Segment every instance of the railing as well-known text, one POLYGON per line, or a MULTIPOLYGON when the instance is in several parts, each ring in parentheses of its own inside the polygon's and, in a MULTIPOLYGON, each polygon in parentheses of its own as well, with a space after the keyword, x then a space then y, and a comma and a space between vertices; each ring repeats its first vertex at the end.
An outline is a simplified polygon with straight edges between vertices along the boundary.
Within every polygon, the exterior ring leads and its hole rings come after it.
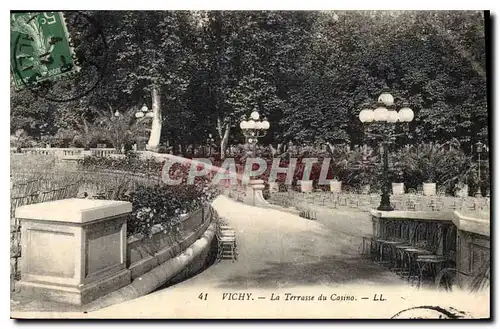
MULTIPOLYGON (((10 152, 13 153, 29 154, 38 155, 51 155, 60 158, 68 156, 83 156, 85 150, 82 148, 23 148, 19 150, 11 147, 10 152)), ((89 151, 91 155, 101 157, 109 156, 115 154, 119 153, 113 148, 90 148, 89 151)))
POLYGON ((113 148, 94 148, 90 149, 92 155, 95 156, 100 157, 104 157, 119 153, 113 148))

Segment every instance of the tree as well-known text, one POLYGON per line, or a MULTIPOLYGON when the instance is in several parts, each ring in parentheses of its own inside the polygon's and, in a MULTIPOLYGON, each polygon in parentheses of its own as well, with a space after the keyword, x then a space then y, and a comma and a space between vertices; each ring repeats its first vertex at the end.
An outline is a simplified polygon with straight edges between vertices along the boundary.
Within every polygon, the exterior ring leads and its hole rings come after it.
POLYGON ((289 63, 293 62, 294 50, 299 50, 301 29, 296 26, 304 23, 303 17, 309 14, 290 12, 216 12, 203 13, 203 40, 207 40, 202 57, 206 72, 206 80, 205 86, 208 96, 209 116, 213 118, 218 135, 221 149, 221 153, 223 157, 229 138, 231 128, 237 124, 243 115, 247 115, 256 108, 263 115, 272 116, 280 113, 283 107, 283 98, 287 97, 286 92, 279 87, 284 85, 289 63))
POLYGON ((187 85, 185 67, 185 53, 191 49, 184 45, 190 42, 189 31, 191 18, 189 12, 169 11, 140 12, 98 11, 91 14, 97 21, 105 22, 104 29, 107 36, 108 51, 106 76, 101 86, 93 96, 93 104, 99 107, 105 113, 110 105, 115 110, 126 110, 132 105, 147 104, 154 112, 151 136, 148 144, 150 149, 157 150, 161 135, 163 120, 170 102, 176 102, 178 96, 183 93, 187 85))
MULTIPOLYGON (((280 144, 342 143, 359 144, 364 143, 362 126, 358 119, 359 111, 365 107, 374 107, 378 96, 385 87, 396 97, 396 109, 408 104, 415 111, 415 120, 409 125, 410 133, 406 138, 398 140, 397 144, 459 139, 465 149, 478 140, 486 141, 488 137, 488 119, 485 76, 486 68, 483 14, 479 12, 347 11, 169 11, 141 12, 89 11, 85 15, 102 26, 87 28, 81 23, 71 23, 76 50, 85 72, 91 69, 98 47, 94 44, 101 31, 107 38, 106 59, 101 81, 92 92, 76 100, 64 103, 48 101, 27 90, 11 93, 11 130, 24 129, 30 137, 40 140, 45 136, 76 134, 86 124, 94 124, 110 111, 124 113, 134 107, 148 106, 154 113, 153 128, 148 148, 155 149, 160 141, 174 146, 205 145, 209 134, 215 135, 223 157, 229 143, 241 143, 243 135, 231 133, 242 117, 255 109, 270 120, 271 129, 260 142, 280 144)), ((54 93, 67 93, 65 83, 58 83, 54 93)), ((86 78, 79 77, 66 83, 74 88, 86 78)))

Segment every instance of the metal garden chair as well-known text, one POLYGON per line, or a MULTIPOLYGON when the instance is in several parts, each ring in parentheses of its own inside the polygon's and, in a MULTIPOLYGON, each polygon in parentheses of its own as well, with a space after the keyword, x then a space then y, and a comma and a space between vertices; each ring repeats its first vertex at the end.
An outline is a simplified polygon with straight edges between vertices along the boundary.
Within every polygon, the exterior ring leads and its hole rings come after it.
POLYGON ((434 253, 430 255, 421 255, 417 256, 416 261, 419 271, 418 287, 422 286, 426 275, 429 281, 434 281, 439 270, 447 265, 453 265, 455 261, 456 237, 456 228, 450 224, 446 229, 446 233, 439 238, 437 248, 443 240, 443 251, 441 255, 434 253))
POLYGON ((218 226, 216 235, 218 246, 218 252, 217 259, 230 259, 234 261, 237 260, 237 252, 236 233, 234 229, 226 225, 218 226))
POLYGON ((435 223, 427 223, 423 222, 418 224, 415 234, 414 246, 407 248, 402 248, 401 252, 403 253, 403 259, 406 259, 406 267, 408 271, 407 281, 411 281, 420 280, 420 268, 417 261, 417 257, 433 255, 436 254, 443 237, 442 230, 439 224, 435 223))

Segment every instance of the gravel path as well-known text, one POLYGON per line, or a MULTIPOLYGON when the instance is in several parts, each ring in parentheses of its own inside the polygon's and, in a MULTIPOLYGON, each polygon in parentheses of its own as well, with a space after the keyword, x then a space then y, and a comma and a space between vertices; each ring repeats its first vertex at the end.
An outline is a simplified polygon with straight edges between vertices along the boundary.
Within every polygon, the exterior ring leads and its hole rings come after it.
MULTIPOLYGON (((178 317, 214 314, 223 316, 220 309, 214 310, 216 303, 204 303, 198 299, 199 294, 209 291, 209 299, 216 295, 219 300, 224 292, 259 291, 279 291, 301 289, 315 290, 320 289, 343 289, 347 285, 361 285, 367 287, 407 285, 394 274, 366 259, 360 258, 359 247, 359 237, 336 231, 336 225, 345 230, 353 220, 353 216, 341 213, 331 218, 323 214, 318 220, 309 220, 287 213, 274 210, 251 207, 222 196, 214 201, 214 206, 220 216, 224 217, 237 233, 239 256, 237 261, 224 260, 217 263, 191 279, 140 298, 94 312, 91 316, 109 316, 120 314, 125 316, 150 317, 178 317), (197 311, 190 306, 203 307, 197 311)), ((367 213, 354 215, 355 221, 363 222, 365 230, 371 224, 367 213)), ((239 312, 234 310, 227 315, 234 316, 239 312)))
POLYGON ((213 287, 222 288, 265 288, 294 287, 308 285, 339 285, 347 283, 358 284, 393 284, 402 282, 397 276, 378 266, 371 261, 360 257, 361 236, 371 234, 371 222, 367 213, 360 213, 317 211, 318 220, 309 220, 287 213, 274 210, 252 207, 237 203, 225 197, 215 200, 214 206, 221 216, 225 218, 236 231, 240 258, 235 263, 225 261, 215 265, 186 283, 210 282, 213 287))

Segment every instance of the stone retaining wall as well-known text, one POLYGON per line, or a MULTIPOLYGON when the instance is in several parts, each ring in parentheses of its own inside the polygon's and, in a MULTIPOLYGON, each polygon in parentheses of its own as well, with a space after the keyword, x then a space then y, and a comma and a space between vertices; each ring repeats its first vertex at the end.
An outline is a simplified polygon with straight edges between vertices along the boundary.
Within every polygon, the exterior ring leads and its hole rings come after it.
MULTIPOLYGON (((143 296, 167 284, 172 284, 183 280, 203 269, 207 267, 207 262, 210 258, 210 255, 215 236, 216 226, 216 222, 207 222, 202 228, 182 243, 187 245, 189 241, 195 241, 178 255, 173 258, 166 248, 165 254, 169 254, 163 263, 154 266, 143 274, 137 277, 128 285, 90 303, 85 306, 85 311, 90 312, 105 307, 143 296)), ((148 267, 144 266, 140 271, 144 271, 148 267)), ((141 266, 137 263, 137 269, 141 266)))
POLYGON ((129 238, 127 249, 127 263, 133 279, 134 279, 162 264, 169 259, 174 257, 186 249, 198 239, 202 236, 212 221, 213 212, 211 207, 206 207, 195 211, 187 216, 190 217, 185 219, 181 225, 180 230, 186 232, 191 232, 187 234, 179 234, 175 235, 163 232, 160 228, 153 229, 153 234, 152 238, 134 237, 129 238))

